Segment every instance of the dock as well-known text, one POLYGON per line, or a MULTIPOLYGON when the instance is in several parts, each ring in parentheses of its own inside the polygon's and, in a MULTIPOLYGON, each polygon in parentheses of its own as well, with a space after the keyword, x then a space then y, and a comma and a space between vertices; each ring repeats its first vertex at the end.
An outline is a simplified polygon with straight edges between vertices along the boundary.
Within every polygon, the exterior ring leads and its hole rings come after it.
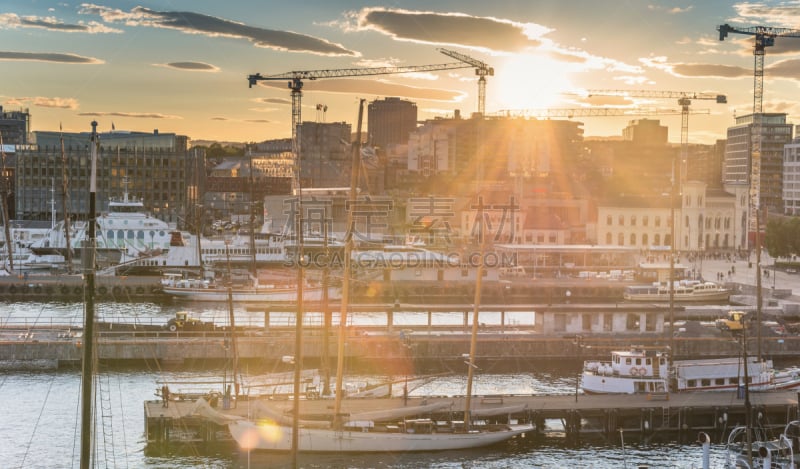
MULTIPOLYGON (((745 403, 736 392, 691 392, 691 393, 616 395, 489 395, 472 397, 473 410, 524 406, 524 410, 499 417, 499 422, 530 422, 535 423, 534 438, 557 437, 569 443, 592 442, 618 443, 620 431, 624 433, 626 441, 631 440, 688 443, 694 442, 699 431, 707 432, 714 441, 721 441, 733 427, 745 423, 745 403)), ((173 400, 164 408, 162 401, 151 400, 144 403, 146 441, 150 450, 161 450, 185 444, 234 444, 225 426, 191 411, 196 408, 194 400, 173 400)), ((765 429, 780 432, 787 422, 798 418, 798 392, 764 392, 750 394, 752 423, 765 429)), ((464 397, 438 396, 420 398, 344 399, 341 412, 348 414, 443 402, 449 405, 446 409, 427 416, 435 420, 456 421, 463 420, 464 397)), ((300 419, 312 418, 330 414, 333 404, 332 399, 303 399, 300 403, 300 419)), ((246 418, 255 405, 246 399, 228 401, 229 408, 225 409, 222 400, 212 399, 220 413, 246 418)), ((293 404, 290 399, 270 400, 264 401, 273 409, 290 414, 293 404)))

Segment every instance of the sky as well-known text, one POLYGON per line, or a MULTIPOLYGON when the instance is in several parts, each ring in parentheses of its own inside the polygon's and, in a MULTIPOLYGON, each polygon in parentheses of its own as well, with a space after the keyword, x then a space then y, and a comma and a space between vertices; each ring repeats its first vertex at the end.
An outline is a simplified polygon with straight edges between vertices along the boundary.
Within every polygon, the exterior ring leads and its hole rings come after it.
MULTIPOLYGON (((249 88, 247 76, 258 73, 266 77, 294 71, 420 66, 457 62, 438 49, 453 50, 493 66, 495 74, 486 78, 486 114, 545 108, 578 108, 609 105, 645 109, 679 109, 676 99, 586 96, 586 90, 670 91, 727 95, 727 105, 710 100, 693 100, 689 120, 689 143, 711 143, 723 138, 736 117, 753 112, 753 44, 751 35, 732 34, 720 42, 717 27, 726 23, 738 28, 761 26, 800 29, 800 0, 785 1, 655 0, 400 0, 370 3, 351 0, 305 0, 301 2, 245 0, 100 1, 96 3, 71 3, 41 0, 0 0, 0 103, 6 111, 29 109, 32 130, 88 131, 95 119, 100 131, 118 130, 174 132, 198 140, 250 142, 291 137, 291 96, 285 80, 268 80, 249 88)), ((417 102, 420 120, 452 116, 456 109, 465 117, 477 111, 478 86, 474 68, 304 81, 301 112, 303 121, 356 123, 359 101, 398 97, 417 102)), ((779 36, 765 57, 764 112, 787 112, 789 122, 799 122, 800 30, 797 38, 779 36)), ((680 116, 583 117, 585 136, 618 136, 629 120, 652 117, 669 126, 669 140, 680 143, 680 116)))

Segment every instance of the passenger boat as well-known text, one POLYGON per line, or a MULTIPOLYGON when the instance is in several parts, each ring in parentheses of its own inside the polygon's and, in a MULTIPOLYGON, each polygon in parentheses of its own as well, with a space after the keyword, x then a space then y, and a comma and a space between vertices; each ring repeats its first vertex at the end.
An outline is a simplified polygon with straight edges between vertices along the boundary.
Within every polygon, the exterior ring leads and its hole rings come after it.
MULTIPOLYGON (((728 300, 731 294, 731 290, 712 282, 686 281, 675 282, 673 300, 677 302, 723 302, 728 300)), ((649 302, 666 302, 670 301, 670 295, 669 282, 665 283, 655 283, 651 285, 634 285, 626 287, 623 294, 623 298, 628 301, 649 302)))
MULTIPOLYGON (((675 392, 720 391, 738 390, 743 383, 744 370, 740 358, 736 357, 690 360, 677 360, 670 366, 666 353, 633 347, 629 350, 611 352, 611 362, 585 361, 581 379, 581 387, 586 394, 621 394, 675 392)), ((757 391, 800 389, 800 374, 788 372, 783 374, 774 371, 771 360, 759 361, 754 357, 748 357, 748 373, 750 380, 750 390, 757 391)))
MULTIPOLYGON (((169 249, 172 228, 165 222, 154 217, 147 212, 141 199, 129 196, 127 189, 127 181, 123 181, 124 191, 121 199, 111 198, 108 204, 108 212, 96 217, 96 250, 98 261, 104 264, 118 264, 125 253, 129 256, 159 252, 169 249)), ((56 254, 67 257, 67 240, 63 220, 55 225, 48 233, 30 246, 31 251, 38 255, 56 254)), ((89 222, 71 222, 70 227, 70 248, 77 259, 82 254, 83 242, 87 237, 89 222)))

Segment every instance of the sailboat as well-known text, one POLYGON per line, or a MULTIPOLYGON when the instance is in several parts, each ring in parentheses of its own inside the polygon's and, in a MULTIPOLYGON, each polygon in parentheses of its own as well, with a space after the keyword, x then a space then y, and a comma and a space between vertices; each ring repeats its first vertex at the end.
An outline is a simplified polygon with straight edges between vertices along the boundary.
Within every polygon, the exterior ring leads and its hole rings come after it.
MULTIPOLYGON (((346 317, 348 307, 352 244, 352 237, 348 237, 345 247, 345 264, 342 288, 336 383, 334 410, 330 420, 304 421, 299 420, 299 380, 295 381, 294 409, 291 423, 279 415, 265 415, 262 410, 260 420, 240 419, 230 422, 227 427, 241 449, 249 450, 305 452, 410 452, 455 450, 481 447, 499 443, 533 430, 529 424, 509 424, 473 427, 470 421, 471 389, 478 321, 474 321, 471 346, 464 421, 462 425, 439 426, 437 422, 429 418, 409 418, 405 417, 429 415, 438 409, 427 406, 404 407, 395 411, 386 410, 378 413, 365 413, 344 418, 341 412, 343 364, 346 317)), ((361 132, 364 99, 360 103, 356 144, 353 153, 350 194, 350 204, 355 202, 359 168, 361 132)), ((479 268, 476 293, 476 317, 480 298, 481 264, 479 268)), ((353 213, 348 211, 348 226, 353 227, 353 213)), ((298 291, 298 306, 302 300, 302 291, 298 291)), ((298 327, 302 322, 302 316, 298 314, 298 327)), ((301 366, 297 359, 294 366, 301 366)))

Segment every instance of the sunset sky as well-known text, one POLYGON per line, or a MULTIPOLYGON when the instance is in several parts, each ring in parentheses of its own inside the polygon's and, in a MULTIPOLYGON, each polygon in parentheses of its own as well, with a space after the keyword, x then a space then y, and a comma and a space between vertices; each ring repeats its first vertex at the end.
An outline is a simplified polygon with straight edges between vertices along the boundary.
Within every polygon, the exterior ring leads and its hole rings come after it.
MULTIPOLYGON (((291 136, 291 101, 286 82, 279 81, 248 88, 248 74, 274 75, 290 71, 454 63, 436 48, 451 49, 493 65, 496 76, 488 77, 486 109, 489 114, 504 110, 583 107, 588 100, 574 93, 584 89, 710 92, 728 95, 728 105, 699 100, 692 103, 692 110, 710 110, 711 114, 690 116, 689 142, 712 143, 723 136, 735 117, 753 112, 753 61, 751 36, 733 34, 720 43, 716 27, 725 22, 741 28, 757 25, 800 29, 800 1, 771 2, 607 0, 469 0, 368 2, 332 0, 281 1, 245 0, 104 1, 96 4, 22 0, 0 0, 0 103, 7 110, 30 109, 33 130, 87 131, 96 119, 100 129, 175 132, 196 139, 255 141, 291 136)), ((373 100, 395 95, 418 103, 420 119, 450 116, 458 108, 465 117, 477 110, 477 79, 472 68, 451 71, 305 81, 302 120, 355 123, 359 98, 373 100), (324 114, 316 109, 319 103, 328 107, 324 114)), ((782 37, 766 53, 764 111, 789 113, 789 122, 800 122, 798 90, 800 38, 782 37)), ((619 135, 630 117, 584 117, 586 135, 619 135)), ((680 117, 654 116, 669 126, 670 141, 680 142, 680 117)), ((636 100, 640 107, 678 109, 674 99, 636 100)), ((632 100, 594 98, 592 105, 633 105, 632 100)))

